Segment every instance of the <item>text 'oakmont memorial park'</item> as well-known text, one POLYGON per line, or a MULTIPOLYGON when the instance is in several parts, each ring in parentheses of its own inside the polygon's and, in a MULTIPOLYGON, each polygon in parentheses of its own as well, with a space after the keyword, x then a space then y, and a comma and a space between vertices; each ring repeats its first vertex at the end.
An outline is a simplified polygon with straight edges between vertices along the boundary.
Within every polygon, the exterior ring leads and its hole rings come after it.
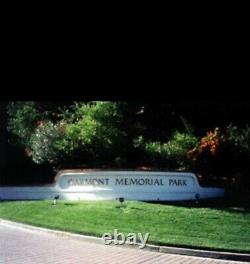
MULTIPOLYGON (((169 186, 187 186, 187 183, 185 179, 170 179, 164 183, 162 179, 142 178, 138 179, 130 178, 122 178, 120 179, 116 178, 114 184, 117 185, 148 185, 157 186, 155 185, 162 186, 166 185, 169 186)), ((89 179, 70 178, 68 181, 68 185, 71 186, 92 185, 109 185, 109 183, 110 179, 108 178, 103 179, 99 178, 89 179)))

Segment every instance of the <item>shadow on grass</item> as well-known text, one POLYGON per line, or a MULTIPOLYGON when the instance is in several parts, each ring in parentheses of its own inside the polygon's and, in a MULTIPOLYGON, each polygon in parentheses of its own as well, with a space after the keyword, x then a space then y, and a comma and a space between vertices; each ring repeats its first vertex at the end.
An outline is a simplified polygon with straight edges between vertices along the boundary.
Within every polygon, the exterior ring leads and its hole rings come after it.
POLYGON ((76 206, 78 204, 74 203, 70 203, 68 202, 63 204, 66 206, 76 206))
POLYGON ((163 202, 164 201, 160 202, 159 201, 155 202, 146 202, 149 203, 156 204, 169 205, 181 207, 192 208, 207 208, 220 210, 229 212, 242 213, 250 213, 250 196, 241 196, 237 195, 233 197, 232 196, 228 196, 221 198, 211 199, 207 199, 199 200, 198 203, 195 201, 179 201, 171 202, 173 201, 163 202))

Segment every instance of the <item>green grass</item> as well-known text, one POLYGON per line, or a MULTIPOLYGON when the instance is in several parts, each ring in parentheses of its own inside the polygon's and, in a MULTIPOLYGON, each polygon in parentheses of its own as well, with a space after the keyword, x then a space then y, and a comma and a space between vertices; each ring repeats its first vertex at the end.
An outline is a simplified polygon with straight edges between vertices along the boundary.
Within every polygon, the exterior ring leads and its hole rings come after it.
POLYGON ((66 201, 61 201, 55 206, 52 205, 52 201, 30 201, 0 202, 0 216, 1 218, 49 228, 96 236, 100 237, 105 232, 113 233, 115 229, 126 234, 133 232, 150 233, 149 243, 153 244, 219 250, 225 251, 250 252, 250 210, 245 208, 233 207, 218 203, 220 202, 208 203, 204 202, 197 205, 193 203, 162 204, 126 201, 121 208, 116 201, 82 201, 78 202, 66 201))

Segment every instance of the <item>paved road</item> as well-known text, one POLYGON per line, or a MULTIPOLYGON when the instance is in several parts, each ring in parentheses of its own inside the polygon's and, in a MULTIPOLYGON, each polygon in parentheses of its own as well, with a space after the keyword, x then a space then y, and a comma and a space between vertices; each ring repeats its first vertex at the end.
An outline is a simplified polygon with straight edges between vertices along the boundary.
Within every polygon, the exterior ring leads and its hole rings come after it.
POLYGON ((69 238, 56 236, 52 234, 28 230, 21 228, 0 223, 0 263, 5 264, 9 263, 14 264, 28 264, 32 263, 39 264, 47 264, 51 263, 56 264, 106 264, 104 263, 112 264, 116 263, 123 264, 128 264, 130 263, 137 264, 141 263, 146 264, 161 264, 165 263, 170 264, 174 263, 197 264, 224 264, 229 263, 234 264, 245 263, 247 262, 241 262, 229 261, 195 257, 184 256, 151 252, 144 250, 131 249, 120 246, 121 247, 108 246, 84 242, 69 238))

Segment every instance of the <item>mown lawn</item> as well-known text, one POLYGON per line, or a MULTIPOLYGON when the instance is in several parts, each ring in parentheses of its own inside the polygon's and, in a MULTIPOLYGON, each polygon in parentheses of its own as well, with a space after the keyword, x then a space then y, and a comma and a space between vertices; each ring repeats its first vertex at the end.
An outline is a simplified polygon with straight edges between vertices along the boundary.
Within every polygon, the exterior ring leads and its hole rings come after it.
POLYGON ((217 206, 213 205, 189 203, 183 204, 155 204, 142 202, 126 201, 121 207, 117 201, 59 201, 57 205, 53 206, 51 201, 20 201, 0 202, 0 218, 16 221, 49 228, 96 236, 100 237, 105 231, 113 234, 115 229, 126 234, 133 232, 150 233, 149 244, 173 245, 185 247, 222 250, 227 251, 250 252, 250 210, 236 207, 217 206))

